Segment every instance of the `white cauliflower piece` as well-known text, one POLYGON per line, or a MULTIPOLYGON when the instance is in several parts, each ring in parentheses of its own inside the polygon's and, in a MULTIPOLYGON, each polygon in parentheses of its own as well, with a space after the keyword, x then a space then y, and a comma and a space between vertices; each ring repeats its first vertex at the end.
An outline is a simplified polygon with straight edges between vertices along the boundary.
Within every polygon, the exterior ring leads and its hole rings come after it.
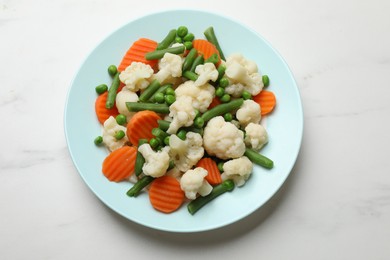
POLYGON ((137 102, 139 99, 138 95, 134 92, 127 89, 128 88, 124 88, 119 92, 117 93, 116 98, 116 106, 117 108, 119 113, 125 115, 127 119, 128 122, 136 112, 130 112, 127 107, 126 104, 126 102, 137 102))
POLYGON ((194 82, 189 80, 178 86, 175 90, 176 98, 180 98, 184 96, 188 96, 192 99, 191 102, 193 107, 201 112, 205 112, 211 103, 213 99, 215 92, 215 88, 211 85, 207 83, 198 87, 196 86, 195 86, 194 82))
POLYGON ((252 172, 253 168, 253 164, 246 156, 242 156, 242 157, 236 159, 230 160, 224 163, 223 168, 224 171, 221 176, 222 180, 230 179, 233 180, 236 186, 241 186, 245 184, 245 183, 249 178, 252 172))
POLYGON ((192 105, 192 98, 188 96, 183 96, 179 98, 176 98, 176 100, 169 108, 170 112, 169 117, 173 118, 172 119, 172 120, 169 127, 167 131, 168 134, 172 134, 176 133, 179 128, 183 126, 191 126, 196 115, 194 107, 192 105))
POLYGON ((242 131, 238 129, 235 125, 229 122, 225 122, 224 118, 222 116, 218 116, 211 119, 207 124, 204 130, 203 138, 204 142, 204 147, 208 154, 223 159, 236 158, 240 157, 244 154, 245 150, 244 135, 242 131))
POLYGON ((201 194, 199 195, 204 196, 209 195, 213 188, 204 178, 208 174, 207 170, 204 169, 200 167, 194 168, 196 169, 186 171, 182 176, 180 180, 180 185, 182 190, 184 191, 187 198, 192 200, 195 199, 197 194, 201 194))
POLYGON ((260 105, 254 101, 252 100, 245 100, 242 106, 237 110, 236 115, 237 120, 239 121, 241 126, 246 127, 249 123, 253 123, 257 124, 260 122, 261 118, 261 112, 260 105))
POLYGON ((142 168, 144 174, 153 177, 157 178, 163 176, 166 172, 169 166, 170 157, 169 156, 169 147, 165 147, 160 151, 154 151, 148 143, 144 144, 142 144, 137 150, 141 153, 145 160, 145 162, 142 168))
POLYGON ((245 88, 243 84, 239 83, 233 83, 235 84, 231 84, 226 87, 225 90, 226 93, 229 94, 234 97, 241 97, 243 92, 245 88))
POLYGON ((248 91, 252 96, 257 95, 261 91, 264 86, 262 81, 262 77, 258 71, 257 65, 253 61, 247 60, 240 54, 236 54, 228 57, 226 63, 226 69, 225 74, 229 80, 231 84, 230 89, 228 85, 228 91, 234 93, 236 96, 238 92, 239 94, 240 89, 235 89, 242 87, 236 83, 241 83, 244 88, 241 92, 244 90, 248 91))
POLYGON ((145 89, 149 84, 149 80, 153 74, 154 72, 151 66, 143 63, 141 62, 132 62, 125 70, 120 73, 119 78, 122 83, 124 83, 126 88, 131 91, 135 92, 139 90, 145 89))
POLYGON ((247 146, 255 150, 260 150, 268 141, 268 135, 266 129, 260 124, 249 123, 245 128, 246 135, 245 136, 244 141, 247 146))
POLYGON ((195 73, 198 74, 198 77, 194 83, 194 85, 198 87, 203 85, 209 82, 210 80, 214 82, 217 80, 218 76, 218 72, 214 64, 209 62, 206 63, 202 65, 198 65, 195 70, 195 73))
POLYGON ((181 77, 182 75, 182 58, 181 56, 169 53, 165 53, 163 57, 159 62, 158 67, 159 67, 159 71, 155 74, 153 76, 153 80, 156 79, 162 84, 169 83, 173 83, 175 82, 175 78, 181 77))
POLYGON ((203 141, 201 135, 197 133, 191 132, 186 133, 186 139, 182 140, 174 134, 170 136, 169 143, 170 150, 169 155, 174 161, 176 168, 183 172, 185 172, 192 168, 203 156, 204 154, 203 141))
POLYGON ((123 146, 128 140, 127 136, 125 135, 122 139, 118 140, 115 137, 116 133, 122 130, 126 133, 127 128, 123 126, 118 124, 113 116, 111 116, 104 122, 103 127, 103 132, 102 136, 104 143, 108 148, 111 152, 123 146))

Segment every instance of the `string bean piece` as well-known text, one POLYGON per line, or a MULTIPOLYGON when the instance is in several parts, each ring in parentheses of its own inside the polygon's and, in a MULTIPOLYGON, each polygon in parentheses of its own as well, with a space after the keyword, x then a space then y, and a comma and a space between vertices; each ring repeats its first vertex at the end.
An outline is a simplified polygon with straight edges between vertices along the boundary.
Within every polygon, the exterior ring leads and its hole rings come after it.
MULTIPOLYGON (((135 165, 135 169, 134 172, 138 177, 142 172, 142 168, 145 162, 145 160, 141 153, 137 150, 135 165)), ((139 147, 144 144, 149 142, 148 141, 147 139, 139 139, 138 146, 139 147)))
POLYGON ((190 69, 193 63, 194 62, 197 55, 197 50, 194 48, 190 50, 183 63, 182 70, 185 71, 190 69))
POLYGON ((150 176, 145 175, 134 184, 133 187, 128 190, 126 194, 130 197, 137 197, 142 190, 143 189, 151 183, 152 183, 155 178, 150 176))
POLYGON ((149 110, 153 111, 157 113, 167 114, 169 113, 169 109, 168 105, 164 104, 146 103, 130 102, 126 102, 127 109, 131 112, 136 112, 145 110, 149 110))
POLYGON ((263 155, 260 154, 254 150, 249 148, 246 148, 244 155, 250 160, 254 163, 261 166, 266 168, 269 169, 273 168, 274 164, 272 160, 263 155))
POLYGON ((160 50, 168 48, 175 39, 176 37, 176 29, 171 29, 173 30, 170 30, 164 39, 159 43, 158 44, 156 50, 160 50))
POLYGON ((187 208, 190 214, 193 215, 200 209, 212 200, 226 192, 229 192, 233 190, 235 186, 234 181, 233 181, 229 179, 224 181, 220 184, 214 187, 210 194, 206 196, 202 197, 202 196, 197 197, 196 199, 190 202, 187 206, 187 208))
POLYGON ((141 102, 145 102, 149 100, 153 95, 160 87, 161 86, 160 82, 156 79, 149 84, 149 85, 142 93, 139 98, 139 99, 141 102))
POLYGON ((112 109, 114 106, 118 88, 119 88, 120 82, 119 76, 119 72, 117 72, 114 77, 111 85, 108 91, 108 94, 106 104, 106 108, 108 109, 112 109))
POLYGON ((215 34, 214 29, 213 27, 208 27, 204 32, 204 34, 207 40, 215 45, 218 51, 219 51, 219 56, 220 54, 221 59, 226 60, 221 48, 218 42, 217 38, 215 34))
POLYGON ((206 122, 213 118, 213 117, 220 116, 224 115, 224 114, 232 111, 237 109, 241 107, 243 103, 243 99, 241 98, 230 101, 231 102, 221 104, 216 106, 202 114, 202 116, 201 116, 204 120, 206 122))
POLYGON ((198 79, 198 75, 196 73, 189 71, 184 71, 182 75, 184 75, 182 76, 190 80, 195 81, 198 79))
POLYGON ((191 67, 189 71, 195 73, 195 70, 198 65, 204 64, 204 58, 203 54, 195 58, 194 62, 193 62, 191 67))
POLYGON ((155 96, 159 94, 160 93, 165 94, 166 90, 170 87, 172 87, 172 84, 166 84, 162 86, 158 89, 156 91, 151 97, 149 100, 151 102, 155 102, 155 96))
POLYGON ((177 54, 181 54, 184 53, 185 49, 185 46, 183 45, 179 45, 181 46, 167 48, 165 49, 157 50, 150 52, 146 53, 145 58, 147 60, 153 60, 160 59, 167 53, 177 54))
POLYGON ((157 120, 158 125, 161 130, 166 131, 169 129, 170 123, 169 121, 165 120, 157 120))

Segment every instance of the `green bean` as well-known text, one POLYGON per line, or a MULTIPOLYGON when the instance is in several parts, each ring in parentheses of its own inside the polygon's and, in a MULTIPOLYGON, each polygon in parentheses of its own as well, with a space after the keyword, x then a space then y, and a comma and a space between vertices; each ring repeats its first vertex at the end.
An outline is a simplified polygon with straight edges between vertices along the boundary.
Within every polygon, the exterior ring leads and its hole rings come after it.
POLYGON ((158 125, 161 130, 166 131, 169 129, 170 123, 169 121, 163 120, 157 120, 158 125))
POLYGON ((197 197, 196 199, 190 202, 187 206, 187 208, 190 214, 193 215, 200 209, 208 203, 219 196, 226 192, 229 192, 233 190, 235 186, 234 181, 233 181, 229 179, 224 181, 220 184, 214 187, 210 194, 206 196, 202 197, 202 196, 197 197))
POLYGON ((219 170, 221 173, 225 171, 223 169, 224 163, 224 161, 220 161, 217 165, 219 170))
POLYGON ((165 104, 144 103, 132 102, 126 102, 127 109, 131 112, 136 112, 145 110, 149 110, 153 111, 157 113, 168 114, 169 112, 169 107, 165 104))
POLYGON ((195 70, 198 65, 200 65, 204 64, 204 58, 203 54, 199 56, 195 58, 195 59, 189 71, 195 73, 195 70))
POLYGON ((180 37, 185 37, 188 33, 188 28, 185 26, 181 26, 179 27, 178 27, 177 31, 177 35, 180 37))
POLYGON ((158 89, 156 91, 151 97, 149 100, 149 101, 154 103, 155 101, 155 96, 159 93, 165 94, 165 90, 166 92, 167 88, 172 87, 172 84, 166 84, 162 86, 158 89))
POLYGON ((114 77, 117 72, 117 67, 114 65, 110 65, 108 68, 108 72, 110 76, 114 77))
POLYGON ((159 140, 156 138, 151 138, 149 141, 149 143, 151 147, 151 148, 156 149, 160 144, 159 140))
POLYGON ((155 137, 159 137, 163 140, 164 138, 168 136, 168 134, 164 131, 161 129, 157 127, 152 129, 152 133, 155 137))
POLYGON ((189 71, 184 71, 182 75, 184 77, 190 80, 195 81, 197 80, 198 76, 196 73, 189 71))
POLYGON ((148 175, 144 176, 140 179, 128 190, 126 194, 130 197, 137 197, 142 190, 143 189, 152 182, 155 178, 150 176, 146 176, 148 175))
POLYGON ((261 166, 266 168, 269 169, 273 168, 274 164, 272 160, 263 155, 260 154, 254 150, 250 149, 251 148, 246 148, 244 155, 254 163, 261 166))
MULTIPOLYGON (((142 173, 142 168, 145 162, 145 160, 142 154, 137 150, 135 165, 135 169, 134 171, 137 177, 138 176, 142 173)), ((148 140, 146 139, 139 139, 138 143, 138 147, 146 143, 148 143, 148 140)))
POLYGON ((220 64, 217 69, 218 73, 218 76, 217 81, 218 81, 224 76, 226 69, 226 65, 222 64, 220 64))
POLYGON ((270 82, 268 75, 263 75, 262 78, 262 82, 263 80, 264 87, 268 87, 270 82))
POLYGON ((120 114, 118 115, 117 115, 115 119, 116 119, 116 121, 119 125, 123 125, 125 124, 127 120, 125 115, 121 114, 120 114))
POLYGON ((120 83, 119 76, 119 72, 117 72, 114 77, 111 85, 108 91, 108 94, 106 104, 106 108, 109 109, 113 108, 115 104, 115 102, 117 91, 119 87, 120 83))
POLYGON ((201 116, 204 120, 206 122, 210 120, 210 119, 214 117, 223 115, 226 113, 234 110, 240 108, 243 103, 243 99, 241 98, 240 98, 230 101, 230 102, 218 105, 207 111, 201 116))
POLYGON ((149 100, 153 95, 160 87, 161 86, 160 82, 156 79, 149 84, 149 85, 142 93, 139 98, 139 99, 141 102, 145 102, 149 100))
POLYGON ((226 60, 221 48, 218 41, 214 31, 214 28, 212 27, 208 27, 204 32, 204 34, 207 40, 214 44, 219 52, 220 56, 222 60, 226 60))
POLYGON ((197 50, 194 48, 190 50, 183 63, 182 70, 185 71, 190 69, 197 55, 197 50))
POLYGON ((183 129, 180 129, 176 135, 177 135, 177 138, 178 136, 181 140, 185 140, 186 138, 187 131, 183 129))
POLYGON ((108 90, 108 86, 105 84, 101 84, 97 86, 96 85, 95 90, 99 95, 102 94, 108 90))
POLYGON ((116 132, 115 137, 117 140, 121 140, 126 135, 124 131, 122 130, 118 130, 120 131, 116 132))
POLYGON ((167 48, 165 49, 157 50, 147 53, 146 52, 145 59, 148 60, 153 60, 160 59, 167 53, 177 54, 181 54, 184 53, 185 49, 185 46, 183 45, 179 45, 181 46, 167 48))
POLYGON ((99 145, 102 144, 103 140, 102 136, 97 136, 94 140, 95 145, 99 145))
POLYGON ((206 59, 204 63, 211 63, 215 64, 218 63, 219 59, 219 58, 218 54, 215 53, 213 54, 207 59, 206 59))
POLYGON ((164 144, 168 146, 169 146, 169 144, 170 136, 166 136, 164 139, 164 144))
POLYGON ((204 129, 202 128, 197 128, 193 126, 190 127, 186 127, 180 128, 186 131, 187 132, 192 132, 197 133, 201 135, 203 135, 204 129))
POLYGON ((159 43, 158 44, 156 50, 160 50, 168 48, 175 39, 176 35, 176 29, 171 29, 173 30, 170 30, 164 39, 159 43))

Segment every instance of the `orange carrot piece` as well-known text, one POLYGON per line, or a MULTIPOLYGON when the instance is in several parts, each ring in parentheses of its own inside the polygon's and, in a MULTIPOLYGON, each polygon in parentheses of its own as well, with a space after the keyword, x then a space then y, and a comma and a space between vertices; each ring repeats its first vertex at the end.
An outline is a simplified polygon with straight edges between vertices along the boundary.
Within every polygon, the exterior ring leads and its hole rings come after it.
POLYGON ((137 151, 136 147, 130 146, 124 146, 115 150, 108 155, 103 162, 102 169, 103 174, 111 181, 118 182, 123 180, 129 177, 133 174, 135 167, 135 162, 137 151))
POLYGON ((157 121, 161 119, 159 115, 155 111, 143 110, 145 111, 140 111, 134 114, 134 116, 130 120, 127 125, 127 129, 126 134, 129 140, 133 145, 138 146, 138 141, 141 139, 147 139, 149 140, 154 137, 152 134, 152 129, 158 127, 158 123, 157 121))
POLYGON ((153 68, 155 67, 158 61, 159 60, 147 60, 145 59, 145 55, 146 53, 154 51, 156 48, 158 43, 157 42, 150 39, 144 38, 140 38, 132 44, 132 45, 128 50, 122 59, 122 60, 118 67, 118 71, 121 72, 124 70, 134 61, 143 63, 148 64, 153 68))
POLYGON ((208 108, 209 109, 210 109, 222 103, 219 99, 218 97, 214 97, 208 108))
POLYGON ((150 186, 149 193, 149 198, 152 205, 155 209, 164 213, 170 213, 176 210, 181 206, 184 201, 185 196, 183 191, 181 189, 179 181, 174 177, 166 175, 161 177, 154 180, 150 186))
MULTIPOLYGON (((206 40, 202 39, 197 39, 193 40, 193 48, 194 48, 198 51, 198 55, 202 55, 203 54, 205 60, 209 58, 212 55, 216 53, 217 53, 219 57, 219 53, 216 47, 210 42, 206 40)), ((220 61, 220 56, 219 59, 220 61)))
POLYGON ((208 171, 208 175, 206 175, 205 179, 207 180, 209 184, 214 185, 220 184, 222 182, 221 175, 216 162, 210 158, 201 158, 203 159, 199 160, 196 166, 199 167, 201 167, 208 171))
POLYGON ((107 109, 106 106, 106 102, 108 94, 108 92, 106 92, 98 96, 95 102, 95 112, 97 116, 99 122, 102 124, 111 116, 112 116, 116 117, 119 113, 116 107, 115 106, 111 109, 107 109))
POLYGON ((261 115, 265 115, 270 113, 274 108, 276 105, 276 98, 273 92, 265 90, 262 90, 258 95, 254 96, 253 95, 253 100, 260 105, 261 109, 261 115))

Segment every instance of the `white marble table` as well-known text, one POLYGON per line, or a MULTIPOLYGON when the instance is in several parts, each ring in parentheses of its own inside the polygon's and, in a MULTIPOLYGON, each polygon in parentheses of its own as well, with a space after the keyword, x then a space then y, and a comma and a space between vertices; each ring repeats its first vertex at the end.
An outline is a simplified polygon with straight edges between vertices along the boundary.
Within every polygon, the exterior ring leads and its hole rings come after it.
POLYGON ((0 153, 0 259, 157 259, 244 259, 330 259, 390 259, 390 121, 390 2, 386 0, 362 1, 307 1, 257 1, 241 0, 239 5, 228 1, 153 1, 52 1, 2 0, 0 4, 0 116, 1 120, 0 153), (297 163, 283 188, 262 208, 243 220, 222 229, 196 234, 178 234, 152 230, 126 220, 110 210, 99 201, 82 181, 75 168, 68 153, 63 130, 63 114, 67 90, 75 73, 88 52, 114 29, 144 14, 170 8, 193 8, 218 12, 241 21, 265 37, 283 56, 293 71, 300 90, 304 108, 305 120, 303 143, 297 163))

